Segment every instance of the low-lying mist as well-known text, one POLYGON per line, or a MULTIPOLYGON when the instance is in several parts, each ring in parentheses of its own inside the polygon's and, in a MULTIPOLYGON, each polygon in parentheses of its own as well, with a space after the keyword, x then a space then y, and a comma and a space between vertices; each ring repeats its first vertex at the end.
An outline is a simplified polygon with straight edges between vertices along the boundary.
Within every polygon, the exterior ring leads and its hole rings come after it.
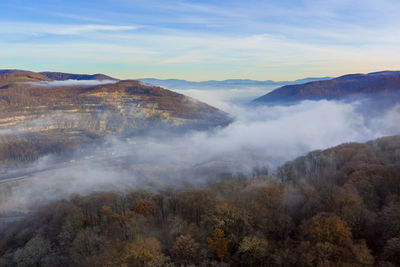
POLYGON ((83 194, 98 190, 128 190, 136 188, 156 189, 170 187, 178 187, 189 184, 201 185, 221 173, 250 173, 254 167, 267 167, 271 173, 280 165, 312 150, 323 149, 346 142, 362 142, 383 136, 398 134, 400 130, 400 103, 371 112, 374 108, 371 104, 367 109, 363 108, 368 102, 361 100, 342 102, 322 100, 318 101, 304 101, 295 105, 285 106, 246 106, 225 102, 221 99, 212 98, 213 101, 220 101, 228 112, 236 119, 229 126, 208 131, 193 131, 178 135, 166 135, 161 134, 120 139, 109 135, 103 145, 76 155, 76 158, 57 164, 49 156, 40 160, 33 166, 37 171, 26 174, 22 180, 6 185, 15 189, 7 193, 1 193, 0 212, 9 212, 58 198, 65 197, 75 193, 83 194))
POLYGON ((115 80, 81 80, 67 79, 69 80, 51 81, 36 82, 32 84, 38 85, 51 87, 58 86, 91 86, 107 84, 113 83, 117 83, 119 81, 115 80))
POLYGON ((228 112, 232 105, 246 105, 254 99, 260 96, 270 92, 279 86, 270 85, 272 86, 259 87, 239 88, 230 88, 208 89, 199 89, 193 88, 174 90, 176 89, 170 89, 177 92, 191 97, 228 112))

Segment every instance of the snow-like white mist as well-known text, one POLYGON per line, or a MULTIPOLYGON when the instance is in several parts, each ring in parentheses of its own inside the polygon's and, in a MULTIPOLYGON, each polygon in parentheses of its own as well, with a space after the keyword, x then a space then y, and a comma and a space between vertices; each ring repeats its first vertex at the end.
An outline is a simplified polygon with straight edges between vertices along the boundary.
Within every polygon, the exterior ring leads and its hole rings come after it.
MULTIPOLYGON (((163 138, 144 136, 121 140, 109 135, 105 144, 57 167, 33 173, 9 196, 1 199, 0 211, 8 211, 31 205, 33 199, 41 203, 49 200, 68 196, 74 193, 84 194, 98 190, 124 190, 138 188, 152 188, 179 187, 186 183, 201 184, 210 179, 215 178, 217 173, 250 173, 253 167, 266 167, 273 172, 275 168, 287 161, 313 150, 326 148, 346 142, 362 142, 382 136, 400 134, 400 104, 392 105, 371 113, 365 112, 366 102, 361 100, 351 102, 321 101, 306 101, 290 106, 243 106, 224 102, 220 93, 221 98, 210 97, 212 101, 219 101, 222 107, 234 117, 234 122, 223 128, 218 128, 207 132, 195 131, 163 138)), ((53 161, 47 158, 37 162, 43 166, 47 166, 53 161)), ((368 106, 368 110, 373 110, 374 106, 368 106)), ((205 96, 202 100, 207 100, 205 96)))
POLYGON ((223 110, 229 112, 232 105, 246 105, 254 99, 271 91, 275 89, 278 86, 267 86, 265 87, 252 87, 244 89, 245 88, 236 88, 214 89, 171 89, 172 90, 182 94, 186 95, 203 102, 223 110))
POLYGON ((109 84, 119 82, 116 80, 79 80, 67 79, 69 80, 54 81, 50 81, 36 82, 33 84, 38 85, 50 87, 59 86, 91 86, 109 84))

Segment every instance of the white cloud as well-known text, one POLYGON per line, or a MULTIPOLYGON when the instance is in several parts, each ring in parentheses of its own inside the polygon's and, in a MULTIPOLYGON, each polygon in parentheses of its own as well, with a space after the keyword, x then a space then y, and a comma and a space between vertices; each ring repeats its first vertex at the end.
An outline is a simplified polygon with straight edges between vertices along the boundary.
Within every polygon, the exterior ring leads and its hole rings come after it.
POLYGON ((105 25, 101 25, 91 24, 93 25, 89 25, 67 26, 62 26, 58 29, 53 30, 49 31, 49 33, 54 34, 68 35, 73 35, 91 32, 102 31, 124 31, 137 29, 139 27, 133 26, 121 26, 105 25))
POLYGON ((41 23, 19 22, 0 22, 0 34, 27 35, 41 35, 45 34, 56 35, 78 35, 97 32, 117 32, 133 30, 139 28, 139 26, 123 25, 113 25, 91 24, 53 24, 41 23))
MULTIPOLYGON (((323 45, 304 42, 297 42, 281 36, 266 34, 261 34, 246 36, 220 36, 213 34, 197 34, 174 31, 165 33, 145 33, 141 32, 119 33, 97 32, 95 40, 86 39, 53 42, 0 44, 0 55, 5 69, 7 60, 14 63, 19 62, 24 66, 28 62, 41 62, 41 65, 56 66, 64 64, 103 64, 101 71, 125 78, 146 77, 182 78, 196 80, 240 78, 284 80, 292 80, 312 76, 337 76, 349 73, 370 72, 382 69, 400 69, 398 58, 400 47, 394 40, 378 45, 366 44, 356 47, 349 45, 327 44, 323 45), (124 73, 119 74, 114 65, 120 66, 124 73)), ((76 31, 69 29, 63 33, 76 31)))
POLYGON ((236 109, 236 105, 246 104, 249 103, 256 98, 265 94, 280 86, 261 86, 259 87, 238 88, 230 89, 227 88, 223 89, 189 89, 177 90, 172 88, 171 90, 175 91, 211 105, 227 112, 231 114, 232 109, 236 109))
POLYGON ((115 80, 79 80, 67 79, 69 80, 55 81, 54 81, 34 82, 33 84, 37 85, 50 87, 59 86, 83 86, 100 85, 114 83, 119 82, 115 80))
POLYGON ((397 122, 400 117, 400 109, 398 105, 372 116, 370 106, 366 115, 357 111, 361 102, 345 103, 325 101, 307 101, 291 106, 262 106, 251 108, 231 105, 230 112, 236 119, 231 125, 208 132, 192 132, 175 137, 154 138, 146 136, 134 136, 128 142, 109 137, 107 143, 78 160, 60 164, 60 169, 48 168, 53 164, 48 157, 33 166, 44 171, 35 172, 23 183, 0 205, 0 209, 24 208, 34 204, 31 199, 38 199, 39 192, 45 192, 42 202, 76 193, 83 194, 98 190, 125 190, 150 186, 172 187, 181 186, 186 182, 201 184, 218 172, 250 172, 254 166, 267 166, 272 169, 287 161, 315 149, 324 149, 344 142, 365 141, 385 135, 400 134, 400 126, 397 122))

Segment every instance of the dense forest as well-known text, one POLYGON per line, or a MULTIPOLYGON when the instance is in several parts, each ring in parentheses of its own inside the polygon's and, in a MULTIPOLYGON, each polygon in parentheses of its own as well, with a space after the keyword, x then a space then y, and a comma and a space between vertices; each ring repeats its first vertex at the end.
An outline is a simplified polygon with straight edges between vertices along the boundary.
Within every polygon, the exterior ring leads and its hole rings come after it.
POLYGON ((60 200, 41 207, 18 222, 12 223, 0 232, 0 266, 369 266, 400 266, 400 135, 378 139, 364 144, 350 143, 322 151, 315 151, 283 165, 271 176, 264 170, 255 169, 250 176, 224 174, 204 187, 188 186, 160 191, 105 192, 82 196, 75 195, 66 200, 60 200))
POLYGON ((0 163, 4 166, 20 165, 34 162, 43 156, 50 155, 64 159, 74 152, 79 152, 78 147, 81 151, 85 148, 90 148, 90 146, 100 144, 103 139, 97 135, 94 134, 87 131, 74 131, 75 133, 79 133, 79 138, 64 138, 73 130, 50 130, 38 133, 28 133, 20 135, 14 135, 0 136, 0 163))

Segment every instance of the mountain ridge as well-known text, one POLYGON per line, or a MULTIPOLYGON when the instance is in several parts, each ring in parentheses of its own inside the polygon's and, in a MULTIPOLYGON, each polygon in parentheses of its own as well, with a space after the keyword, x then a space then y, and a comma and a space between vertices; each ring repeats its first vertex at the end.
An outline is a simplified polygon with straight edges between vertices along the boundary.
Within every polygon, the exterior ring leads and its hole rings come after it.
POLYGON ((182 79, 166 79, 146 78, 142 78, 136 79, 143 82, 154 85, 159 86, 163 86, 168 88, 179 89, 206 88, 204 89, 215 88, 227 88, 250 87, 256 87, 277 86, 281 85, 302 83, 306 81, 312 81, 330 79, 330 77, 313 78, 311 77, 292 81, 275 81, 269 80, 261 81, 249 79, 229 79, 218 81, 219 80, 195 81, 190 81, 182 79))
POLYGON ((61 81, 66 80, 101 80, 99 81, 106 80, 113 80, 117 81, 118 79, 102 74, 98 73, 99 74, 77 74, 58 72, 51 72, 45 71, 47 72, 38 72, 41 74, 53 80, 61 81))
POLYGON ((369 95, 386 92, 396 92, 400 87, 400 71, 381 71, 364 74, 350 74, 327 80, 310 82, 296 85, 287 85, 279 88, 267 94, 253 100, 252 104, 289 104, 304 100, 339 99, 357 95, 369 95))

